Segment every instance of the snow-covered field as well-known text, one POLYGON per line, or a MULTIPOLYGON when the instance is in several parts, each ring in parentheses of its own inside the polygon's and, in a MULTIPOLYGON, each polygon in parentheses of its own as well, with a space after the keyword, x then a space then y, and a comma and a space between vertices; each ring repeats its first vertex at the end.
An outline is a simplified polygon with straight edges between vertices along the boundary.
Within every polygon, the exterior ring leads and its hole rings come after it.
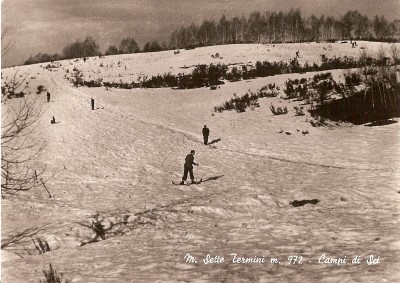
MULTIPOLYGON (((321 64, 321 55, 325 55, 328 58, 339 57, 358 58, 363 50, 371 56, 381 48, 389 52, 390 44, 386 43, 372 42, 358 42, 357 48, 352 48, 349 42, 347 43, 304 43, 282 44, 238 44, 206 47, 193 50, 179 50, 180 53, 175 55, 173 51, 169 51, 146 53, 108 56, 104 58, 92 57, 85 62, 82 60, 76 60, 63 61, 61 64, 62 69, 72 72, 74 67, 82 71, 86 80, 92 80, 101 79, 106 82, 137 82, 144 77, 160 74, 170 73, 175 75, 191 73, 195 65, 203 64, 213 64, 224 63, 230 67, 237 66, 240 70, 242 65, 254 66, 257 61, 264 61, 277 62, 282 61, 287 62, 296 57, 296 51, 299 51, 300 58, 297 59, 302 66, 306 63, 311 65, 314 63, 321 64), (218 58, 214 55, 218 54, 218 58)), ((43 66, 48 65, 43 62, 43 66)))
MULTIPOLYGON (((270 82, 282 86, 288 78, 312 77, 315 73, 283 75, 225 84, 216 90, 201 88, 192 90, 75 88, 65 77, 67 69, 79 68, 89 80, 101 78, 105 81, 133 81, 137 76, 189 72, 194 65, 218 62, 235 64, 265 60, 274 61, 291 60, 300 49, 300 63, 320 62, 321 56, 358 56, 362 47, 371 53, 382 47, 388 49, 390 44, 359 42, 357 48, 338 43, 270 45, 232 45, 183 50, 175 56, 174 51, 90 58, 86 62, 62 61, 60 67, 49 71, 37 65, 18 67, 20 73, 28 72, 35 77, 30 83, 33 90, 41 83, 51 94, 51 100, 33 138, 42 138, 48 144, 38 162, 47 165, 47 175, 55 174, 46 185, 54 198, 49 198, 43 187, 2 200, 2 282, 38 282, 50 262, 72 282, 360 282, 397 282, 400 278, 400 217, 400 123, 374 127, 342 125, 331 128, 313 127, 309 124, 310 115, 295 116, 294 107, 301 103, 275 98, 261 98, 259 108, 241 113, 232 112, 215 113, 212 109, 236 95, 243 95, 249 90, 255 91, 270 82), (195 177, 204 181, 199 185, 175 186, 170 181, 180 182, 183 172, 184 158, 192 148, 196 150, 195 160, 201 165, 194 169, 195 177), (45 237, 53 251, 39 255, 30 239, 35 235, 45 237), (86 226, 96 217, 101 220, 107 233, 104 241, 86 226), (231 253, 241 257, 265 257, 265 263, 233 263, 231 253), (211 130, 210 141, 221 139, 211 145, 202 144, 201 128, 206 124, 211 130), (271 102, 276 106, 287 105, 288 115, 274 116, 269 109, 271 102), (323 254, 328 258, 346 258, 347 262, 342 265, 319 263, 323 254), (225 257, 224 263, 204 264, 203 260, 207 255, 225 257), (318 203, 295 207, 290 202, 317 199, 318 203), (289 264, 288 256, 302 256, 301 264, 289 264), (380 264, 368 265, 366 259, 372 255, 380 260, 380 264), (90 110, 90 97, 95 99, 97 110, 90 110), (186 254, 192 255, 198 263, 186 262, 186 254), (355 256, 361 256, 361 264, 351 264, 355 256), (49 122, 53 115, 59 123, 52 126, 49 122), (281 264, 271 263, 271 258, 277 258, 281 264), (217 52, 222 59, 211 58, 217 52)), ((335 70, 331 73, 339 79, 343 74, 343 70, 335 70)), ((15 68, 3 70, 3 77, 12 74, 15 68)))

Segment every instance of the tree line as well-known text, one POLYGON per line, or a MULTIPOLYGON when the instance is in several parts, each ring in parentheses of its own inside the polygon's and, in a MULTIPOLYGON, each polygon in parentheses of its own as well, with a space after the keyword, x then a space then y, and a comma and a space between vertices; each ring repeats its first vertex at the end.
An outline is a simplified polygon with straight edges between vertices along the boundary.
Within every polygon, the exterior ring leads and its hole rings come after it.
POLYGON ((229 20, 224 14, 217 22, 213 20, 204 20, 201 25, 191 24, 187 27, 182 27, 172 33, 169 44, 171 48, 185 48, 223 44, 250 43, 282 43, 332 41, 347 39, 362 40, 374 40, 393 41, 400 36, 400 20, 388 21, 382 16, 375 16, 372 20, 356 11, 349 11, 339 19, 329 16, 320 16, 319 18, 314 15, 307 17, 303 17, 299 9, 293 9, 288 12, 254 12, 250 14, 248 18, 244 17, 235 17, 229 20))
MULTIPOLYGON (((156 40, 147 42, 141 50, 134 38, 128 37, 122 40, 118 46, 114 45, 109 46, 104 55, 129 54, 143 52, 154 52, 182 48, 189 49, 202 46, 208 46, 222 44, 251 43, 280 43, 332 41, 349 39, 360 40, 397 41, 400 37, 400 19, 390 22, 382 16, 375 16, 372 20, 356 11, 349 11, 339 19, 329 16, 315 16, 303 17, 299 9, 293 9, 288 12, 253 12, 247 18, 243 16, 227 19, 225 15, 221 16, 218 23, 214 20, 205 20, 199 25, 192 23, 186 27, 182 27, 172 32, 168 43, 164 42, 160 43, 156 40)), ((59 60, 102 55, 96 42, 91 36, 82 41, 78 40, 64 48, 61 55, 41 53, 30 57, 24 64, 32 64, 59 60)))
MULTIPOLYGON (((74 43, 70 44, 63 48, 61 55, 57 53, 53 54, 39 53, 34 56, 30 56, 30 58, 24 62, 24 65, 27 65, 45 62, 49 62, 66 59, 81 58, 89 57, 94 56, 101 56, 103 55, 100 51, 100 48, 96 41, 92 37, 88 36, 84 41, 78 40, 74 43)), ((165 42, 160 45, 158 41, 152 41, 148 42, 144 45, 143 49, 140 49, 138 43, 132 38, 128 37, 128 38, 123 39, 118 47, 114 45, 109 46, 104 55, 128 54, 134 53, 145 52, 155 52, 169 49, 165 42)))

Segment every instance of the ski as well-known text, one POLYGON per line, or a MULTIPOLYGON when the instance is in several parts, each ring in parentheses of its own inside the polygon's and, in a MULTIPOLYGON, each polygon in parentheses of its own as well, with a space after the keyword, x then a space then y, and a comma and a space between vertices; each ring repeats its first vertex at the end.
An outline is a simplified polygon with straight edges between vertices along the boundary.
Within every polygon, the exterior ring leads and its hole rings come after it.
POLYGON ((193 183, 189 183, 183 184, 177 183, 173 181, 172 180, 172 184, 177 185, 184 186, 188 186, 196 184, 198 184, 202 183, 202 179, 201 179, 197 182, 193 183))
POLYGON ((187 185, 189 184, 183 184, 177 183, 173 181, 172 182, 173 185, 177 185, 182 186, 187 185))

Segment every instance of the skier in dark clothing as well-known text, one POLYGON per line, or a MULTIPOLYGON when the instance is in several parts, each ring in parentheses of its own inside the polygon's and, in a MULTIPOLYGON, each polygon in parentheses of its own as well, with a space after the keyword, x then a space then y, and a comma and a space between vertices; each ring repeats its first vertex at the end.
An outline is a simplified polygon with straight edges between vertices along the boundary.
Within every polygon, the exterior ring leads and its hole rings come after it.
POLYGON ((299 55, 299 51, 297 51, 296 54, 296 58, 297 58, 301 57, 299 55))
POLYGON ((208 129, 206 125, 204 125, 204 128, 202 130, 204 142, 205 145, 209 144, 208 143, 208 137, 210 133, 209 127, 208 129))
POLYGON ((47 102, 50 102, 50 94, 51 93, 47 92, 47 102))
POLYGON ((180 184, 183 185, 187 178, 188 173, 190 174, 190 178, 193 184, 194 182, 195 184, 193 170, 193 165, 194 165, 198 166, 199 164, 195 162, 194 163, 194 158, 195 150, 191 150, 190 154, 187 155, 185 159, 184 172, 184 176, 183 174, 182 180, 180 184))
POLYGON ((94 110, 94 100, 95 99, 91 98, 91 109, 94 110))

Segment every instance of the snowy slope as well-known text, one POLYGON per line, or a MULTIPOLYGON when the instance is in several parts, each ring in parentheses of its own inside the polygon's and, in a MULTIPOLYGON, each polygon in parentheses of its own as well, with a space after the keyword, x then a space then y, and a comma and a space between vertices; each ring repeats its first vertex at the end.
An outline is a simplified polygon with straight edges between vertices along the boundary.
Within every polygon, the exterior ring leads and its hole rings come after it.
MULTIPOLYGON (((50 72, 37 65, 18 67, 21 71, 27 70, 36 77, 30 84, 34 90, 39 83, 45 85, 52 95, 52 100, 33 138, 44 138, 48 146, 38 162, 47 164, 47 175, 54 174, 47 185, 54 198, 49 199, 43 187, 2 201, 2 242, 24 231, 26 236, 2 249, 2 281, 7 282, 37 282, 50 262, 72 282, 277 282, 386 282, 396 282, 400 276, 398 265, 400 253, 399 229, 400 179, 399 123, 380 127, 344 126, 332 128, 313 128, 306 120, 309 116, 296 117, 293 107, 300 103, 274 98, 260 98, 260 108, 240 114, 233 112, 214 113, 212 108, 231 98, 234 92, 240 95, 272 82, 282 85, 288 78, 312 77, 314 74, 291 74, 225 84, 213 91, 206 88, 187 90, 156 89, 108 90, 101 88, 74 88, 64 77, 66 68, 77 67, 85 72, 85 76, 130 79, 138 74, 177 73, 183 71, 180 67, 217 61, 209 55, 219 52, 225 64, 273 59, 290 59, 298 48, 304 61, 318 60, 320 54, 356 56, 360 50, 352 49, 350 44, 312 44, 218 46, 181 51, 179 55, 167 52, 91 58, 85 62, 61 61, 62 67, 50 72), (191 149, 196 149, 195 160, 201 164, 194 171, 196 178, 203 178, 203 184, 187 187, 173 186, 170 181, 179 181, 182 175, 184 159, 191 149), (100 240, 86 225, 98 214, 107 231, 105 240, 100 240), (53 251, 38 255, 29 236, 35 234, 47 239, 53 251), (244 257, 265 256, 266 264, 235 264, 230 261, 232 252, 244 257), (348 263, 340 266, 317 263, 322 253, 334 258, 347 256, 348 263), (202 144, 201 129, 206 123, 211 131, 210 140, 222 139, 208 147, 202 144), (207 254, 225 256, 225 263, 204 265, 201 261, 207 254), (268 107, 271 102, 275 105, 288 105, 288 115, 273 116, 268 107), (319 203, 293 207, 290 201, 319 199, 319 203), (304 257, 301 265, 289 265, 287 259, 291 254, 304 257), (380 256, 381 264, 370 266, 364 260, 371 255, 380 256), (351 265, 351 260, 357 254, 364 259, 360 265, 351 265), (199 263, 185 263, 185 254, 192 254, 199 263), (90 110, 90 100, 93 96, 99 109, 90 110), (280 265, 269 263, 271 257, 280 259, 280 265), (53 115, 59 123, 52 126, 49 121, 53 115), (98 67, 101 62, 109 68, 104 71, 98 67), (309 130, 309 135, 301 135, 302 130, 309 130)), ((378 43, 359 42, 358 46, 364 46, 370 50, 379 48, 378 43)), ((332 71, 336 77, 342 76, 342 70, 332 71)), ((10 74, 14 70, 6 68, 4 75, 10 74)))

